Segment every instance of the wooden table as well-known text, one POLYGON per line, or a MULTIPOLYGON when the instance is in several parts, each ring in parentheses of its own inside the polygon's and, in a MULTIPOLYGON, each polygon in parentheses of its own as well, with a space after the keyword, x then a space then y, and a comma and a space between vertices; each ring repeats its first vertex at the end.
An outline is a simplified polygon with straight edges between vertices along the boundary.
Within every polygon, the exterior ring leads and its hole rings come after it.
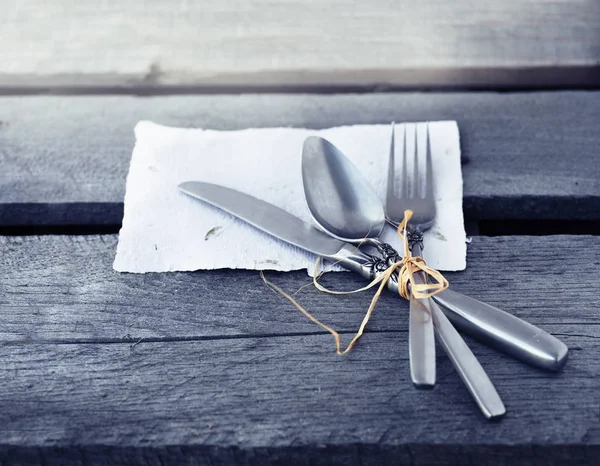
MULTIPOLYGON (((92 8, 86 3, 9 1, 0 22, 0 94, 0 464, 206 464, 211 465, 324 464, 373 465, 396 464, 599 464, 600 452, 600 150, 600 5, 596 0, 558 1, 453 2, 235 1, 221 7, 136 0, 127 5, 110 0, 92 8), (570 359, 560 374, 536 370, 466 338, 505 401, 508 414, 497 423, 482 417, 442 350, 438 351, 438 384, 433 391, 414 390, 409 381, 406 304, 390 294, 383 296, 360 344, 347 357, 336 356, 331 338, 263 284, 254 270, 133 275, 112 271, 135 122, 144 119, 177 126, 225 129, 277 126, 320 128, 343 124, 455 119, 459 124, 464 157, 464 209, 470 236, 467 271, 446 274, 455 289, 502 308, 558 336, 570 347, 570 359)), ((371 299, 368 294, 332 297, 306 287, 300 298, 314 314, 341 330, 347 342, 371 299)), ((286 289, 296 289, 308 281, 305 272, 271 274, 286 289)), ((334 287, 358 287, 359 278, 336 274, 326 279, 334 287)))

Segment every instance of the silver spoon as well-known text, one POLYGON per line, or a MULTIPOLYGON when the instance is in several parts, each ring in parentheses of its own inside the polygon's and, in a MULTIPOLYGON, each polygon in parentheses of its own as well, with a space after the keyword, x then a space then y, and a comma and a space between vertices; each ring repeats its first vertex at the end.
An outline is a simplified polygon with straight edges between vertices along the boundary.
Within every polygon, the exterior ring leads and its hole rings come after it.
MULTIPOLYGON (((323 230, 343 240, 354 243, 364 242, 376 247, 389 263, 397 260, 397 254, 392 247, 376 239, 385 227, 384 210, 381 201, 363 176, 341 151, 323 138, 312 136, 305 140, 302 159, 302 173, 305 193, 308 207, 315 221, 323 230)), ((490 305, 448 289, 432 298, 442 309, 452 324, 479 340, 524 362, 548 370, 559 371, 567 361, 568 349, 564 343, 543 330, 515 316, 490 305)))
MULTIPOLYGON (((372 189, 353 164, 332 144, 322 138, 311 136, 305 141, 302 159, 302 171, 303 183, 307 204, 312 216, 321 228, 339 238, 352 242, 360 242, 367 236, 376 247, 379 242, 374 238, 380 234, 385 224, 385 219, 381 202, 372 189)), ((435 327, 439 340, 460 376, 482 411, 487 418, 502 416, 505 412, 505 407, 486 373, 461 337, 440 309, 431 299, 421 301, 427 306, 435 327)))

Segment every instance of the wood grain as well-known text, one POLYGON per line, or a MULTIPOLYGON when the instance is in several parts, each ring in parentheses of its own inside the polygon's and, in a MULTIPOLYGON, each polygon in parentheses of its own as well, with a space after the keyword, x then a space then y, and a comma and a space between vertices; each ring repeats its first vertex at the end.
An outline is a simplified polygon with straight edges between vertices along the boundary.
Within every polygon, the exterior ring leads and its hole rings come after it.
POLYGON ((599 386, 598 337, 573 336, 567 343, 580 346, 562 373, 553 374, 532 370, 475 345, 474 350, 506 403, 508 414, 501 422, 488 422, 480 414, 445 356, 438 357, 439 385, 432 391, 417 390, 409 383, 406 345, 397 333, 379 333, 345 359, 321 350, 326 336, 315 336, 140 344, 132 350, 129 344, 3 345, 0 349, 2 359, 0 409, 3 428, 0 434, 0 458, 8 464, 17 459, 35 455, 35 464, 55 460, 59 454, 76 463, 160 464, 159 457, 166 464, 285 464, 324 464, 343 461, 347 464, 471 464, 498 465, 518 455, 527 464, 590 464, 600 447, 599 386))
POLYGON ((86 2, 8 0, 3 3, 0 19, 1 41, 0 88, 7 92, 46 92, 140 90, 150 91, 162 88, 197 90, 228 89, 383 87, 502 87, 598 85, 600 49, 600 6, 596 0, 508 0, 491 5, 473 0, 458 3, 441 0, 356 2, 349 0, 234 0, 227 3, 149 0, 86 2))
MULTIPOLYGON (((327 334, 305 317, 281 296, 269 290, 255 271, 201 271, 194 273, 168 273, 128 274, 113 272, 112 267, 117 236, 43 236, 39 237, 0 237, 0 271, 2 318, 0 341, 23 342, 125 342, 173 340, 181 341, 260 336, 327 334)), ((549 331, 598 335, 600 298, 596 284, 600 282, 598 263, 600 248, 594 236, 555 236, 551 237, 475 237, 469 246, 466 271, 445 274, 456 290, 498 306, 549 331), (581 270, 571 264, 582 264, 587 274, 582 282, 581 270), (586 303, 575 309, 574 303, 586 303)), ((309 286, 296 296, 314 314, 346 334, 343 339, 348 341, 359 325, 371 299, 372 293, 344 296, 326 295, 309 286)), ((373 332, 407 332, 407 322, 401 317, 408 312, 407 304, 390 293, 385 292, 367 329, 373 332)), ((272 273, 267 276, 290 293, 311 282, 305 272, 272 273)), ((327 274, 324 282, 334 289, 356 289, 365 283, 350 273, 327 274)), ((331 337, 322 351, 329 352, 335 348, 331 337)))
MULTIPOLYGON (((434 391, 414 390, 409 381, 405 304, 390 294, 385 294, 361 343, 346 357, 336 357, 331 336, 320 331, 280 297, 264 287, 255 272, 234 271, 132 275, 111 271, 116 236, 44 236, 40 237, 0 237, 0 305, 2 309, 0 365, 0 462, 8 464, 219 464, 254 465, 285 464, 465 464, 499 465, 518 457, 526 464, 590 464, 600 451, 600 363, 596 355, 600 349, 598 241, 590 236, 474 238, 469 247, 468 270, 447 275, 454 288, 503 308, 555 334, 570 347, 570 358, 562 372, 556 374, 534 369, 469 339, 469 344, 494 382, 509 411, 499 423, 488 423, 478 411, 444 353, 438 348, 438 385, 434 391)), ((343 298, 327 296, 307 288, 299 297, 314 313, 343 331, 347 341, 369 302, 367 294, 343 298)), ((292 290, 307 282, 305 273, 272 274, 281 286, 292 290)), ((331 287, 355 287, 361 283, 351 274, 336 274, 326 277, 331 287)))
POLYGON ((471 160, 464 168, 464 209, 467 219, 600 219, 600 177, 599 148, 600 92, 543 92, 510 94, 482 93, 430 94, 408 93, 357 95, 235 95, 140 98, 118 96, 108 97, 42 97, 0 98, 0 225, 119 225, 122 218, 125 181, 134 142, 133 128, 139 120, 150 120, 172 126, 226 129, 279 126, 321 128, 339 125, 451 119, 458 120, 463 154, 471 160))

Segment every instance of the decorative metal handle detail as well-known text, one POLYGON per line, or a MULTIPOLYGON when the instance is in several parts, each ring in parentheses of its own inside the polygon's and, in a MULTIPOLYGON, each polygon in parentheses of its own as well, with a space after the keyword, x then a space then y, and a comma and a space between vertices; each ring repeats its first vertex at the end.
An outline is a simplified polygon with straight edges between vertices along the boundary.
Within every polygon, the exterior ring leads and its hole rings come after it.
POLYGON ((388 262, 384 259, 377 256, 369 256, 370 258, 364 265, 370 268, 372 277, 374 277, 376 273, 381 273, 385 271, 388 267, 388 262))
MULTIPOLYGON (((387 243, 379 241, 375 241, 371 243, 377 250, 387 264, 388 266, 393 264, 402 260, 402 256, 397 251, 394 247, 387 243)), ((419 251, 423 251, 423 231, 415 229, 407 230, 407 240, 409 248, 412 252, 417 245, 419 247, 419 251)))
POLYGON ((411 252, 414 246, 418 245, 421 250, 423 250, 423 231, 416 229, 407 229, 407 241, 411 252))
POLYGON ((393 264, 402 260, 402 258, 398 252, 388 243, 380 242, 377 247, 378 252, 382 255, 383 259, 387 264, 388 266, 393 264))

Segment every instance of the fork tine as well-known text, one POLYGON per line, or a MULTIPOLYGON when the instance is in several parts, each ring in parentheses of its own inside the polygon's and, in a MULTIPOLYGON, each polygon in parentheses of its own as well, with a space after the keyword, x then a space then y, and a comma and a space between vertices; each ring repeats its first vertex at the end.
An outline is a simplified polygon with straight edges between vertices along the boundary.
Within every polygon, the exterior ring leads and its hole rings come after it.
POLYGON ((433 178, 432 157, 430 143, 430 139, 429 126, 427 123, 426 132, 426 178, 425 199, 433 199, 434 195, 433 190, 433 178))
POLYGON ((408 178, 407 157, 407 125, 404 123, 403 146, 402 165, 400 177, 402 183, 401 187, 400 196, 402 198, 409 198, 410 194, 408 178))
POLYGON ((388 167, 387 193, 387 202, 389 203, 395 196, 395 138, 395 122, 392 122, 391 139, 389 156, 388 167))
POLYGON ((419 175, 419 161, 418 138, 418 124, 415 124, 414 142, 413 169, 413 175, 412 179, 413 181, 412 198, 421 198, 422 186, 421 178, 419 175))

